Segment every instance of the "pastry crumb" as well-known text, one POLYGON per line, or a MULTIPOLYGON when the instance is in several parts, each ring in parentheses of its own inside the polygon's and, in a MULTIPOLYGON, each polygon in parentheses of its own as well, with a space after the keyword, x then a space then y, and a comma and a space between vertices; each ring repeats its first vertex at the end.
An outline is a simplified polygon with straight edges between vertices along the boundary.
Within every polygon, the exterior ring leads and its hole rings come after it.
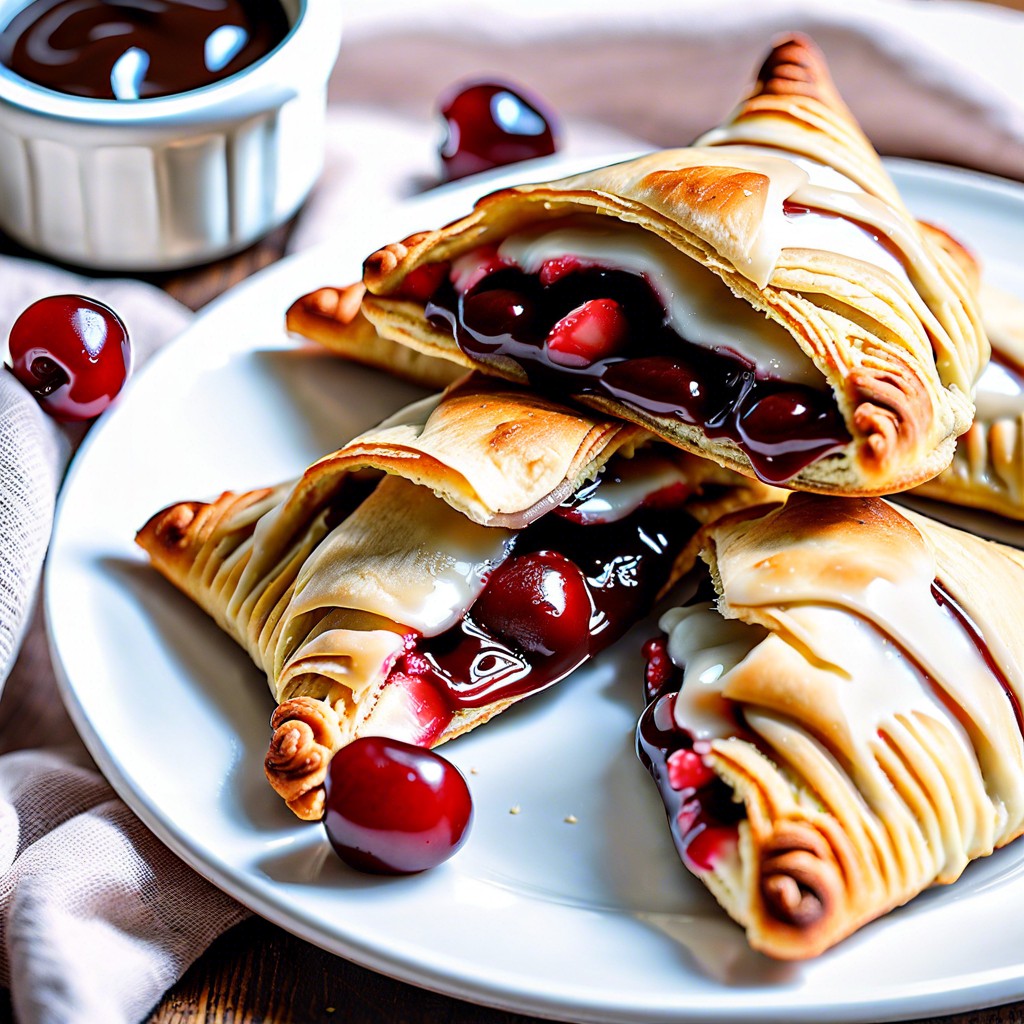
POLYGON ((475 767, 470 767, 469 772, 473 775, 477 775, 479 770, 475 767))
POLYGON ((517 804, 512 806, 509 810, 509 814, 516 815, 520 814, 521 810, 521 806, 517 804))
POLYGON ((579 822, 576 816, 572 814, 567 814, 564 819, 563 818, 564 822, 570 824, 575 824, 579 822))

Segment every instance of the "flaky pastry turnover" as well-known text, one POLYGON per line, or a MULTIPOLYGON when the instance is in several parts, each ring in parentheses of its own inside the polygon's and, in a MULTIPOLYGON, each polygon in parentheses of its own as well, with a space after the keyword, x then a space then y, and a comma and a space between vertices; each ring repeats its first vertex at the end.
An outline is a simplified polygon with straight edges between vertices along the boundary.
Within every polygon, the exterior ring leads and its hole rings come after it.
MULTIPOLYGON (((385 247, 366 259, 362 284, 334 293, 345 298, 322 338, 350 354, 358 345, 349 334, 372 324, 381 338, 614 414, 732 469, 792 488, 842 494, 880 494, 908 488, 943 471, 973 415, 972 389, 989 350, 964 269, 908 212, 873 149, 834 89, 821 55, 808 40, 796 36, 775 47, 762 68, 755 89, 725 123, 687 148, 657 152, 548 183, 523 185, 488 195, 463 219, 385 247)), ((320 292, 293 307, 294 326, 328 296, 320 292)))
POLYGON ((1024 592, 1024 555, 874 499, 839 499, 804 494, 791 496, 785 505, 737 512, 704 529, 701 544, 716 596, 670 610, 660 619, 664 635, 648 644, 648 706, 638 726, 638 752, 659 785, 680 857, 745 930, 752 946, 776 958, 795 959, 815 956, 868 922, 937 883, 954 882, 971 860, 991 853, 1024 832, 1024 720, 1024 639, 1011 595, 1024 592))
POLYGON ((136 537, 156 568, 211 615, 263 668, 277 706, 265 767, 268 779, 299 817, 321 817, 324 777, 331 754, 358 735, 381 735, 432 746, 469 730, 522 698, 558 681, 640 618, 682 570, 698 521, 745 501, 762 498, 769 490, 666 445, 652 445, 651 435, 635 426, 565 409, 504 382, 475 376, 406 409, 310 467, 297 482, 239 494, 228 492, 212 502, 180 502, 153 516, 136 537))

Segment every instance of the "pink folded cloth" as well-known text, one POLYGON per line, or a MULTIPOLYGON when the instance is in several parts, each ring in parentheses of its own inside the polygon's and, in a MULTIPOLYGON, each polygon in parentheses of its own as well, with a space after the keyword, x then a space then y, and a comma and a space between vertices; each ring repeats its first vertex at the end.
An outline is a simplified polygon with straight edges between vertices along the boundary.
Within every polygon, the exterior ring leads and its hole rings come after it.
MULTIPOLYGON (((438 127, 430 116, 431 97, 455 78, 480 73, 510 75, 546 96, 567 116, 566 151, 604 155, 650 145, 681 145, 728 111, 775 33, 796 28, 810 32, 822 45, 850 102, 881 149, 985 168, 1024 180, 1024 63, 1024 15, 953 2, 752 0, 733 3, 637 0, 627 5, 590 5, 584 24, 576 0, 524 0, 513 13, 493 2, 393 0, 352 12, 349 34, 333 83, 326 173, 292 236, 293 249, 333 240, 380 208, 436 184, 438 127)), ((213 888, 162 846, 115 796, 87 755, 59 702, 35 600, 60 477, 83 430, 56 427, 9 374, 0 372, 0 683, 7 679, 0 716, 0 981, 10 985, 16 1015, 23 1024, 129 1024, 140 1019, 215 936, 247 913, 213 888), (21 713, 31 693, 34 716, 21 713)), ((192 315, 162 292, 136 281, 84 280, 35 262, 0 259, 0 343, 16 315, 33 299, 54 292, 83 292, 110 303, 130 325, 138 364, 187 325, 192 315)))

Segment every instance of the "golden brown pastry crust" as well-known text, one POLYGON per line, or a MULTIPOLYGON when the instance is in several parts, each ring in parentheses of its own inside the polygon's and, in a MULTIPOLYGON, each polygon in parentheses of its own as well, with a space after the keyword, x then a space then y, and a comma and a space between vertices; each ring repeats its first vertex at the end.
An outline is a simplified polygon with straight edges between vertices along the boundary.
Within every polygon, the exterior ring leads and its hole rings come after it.
MULTIPOLYGON (((793 488, 840 494, 880 494, 905 489, 934 476, 949 464, 957 437, 969 427, 972 415, 971 388, 989 352, 964 266, 908 214, 875 153, 835 92, 821 56, 805 38, 793 37, 776 47, 765 63, 754 91, 723 126, 705 135, 695 147, 652 154, 557 181, 502 190, 480 200, 471 214, 437 231, 419 233, 375 252, 365 262, 362 312, 382 336, 433 357, 440 357, 521 383, 526 375, 510 358, 497 355, 474 361, 464 354, 449 335, 427 322, 421 303, 400 297, 405 277, 425 263, 441 262, 533 224, 579 212, 612 217, 654 234, 719 276, 735 294, 783 326, 828 380, 853 439, 844 452, 812 463, 787 484, 793 488), (908 275, 905 279, 840 251, 775 246, 773 231, 787 198, 809 197, 814 206, 871 224, 899 250, 908 275), (788 153, 823 163, 849 178, 850 192, 807 184, 807 175, 788 153)), ((701 429, 599 396, 576 393, 575 400, 639 424, 666 439, 739 472, 753 473, 748 459, 733 441, 707 439, 701 429)))
MULTIPOLYGON (((627 455, 651 438, 637 427, 569 410, 498 381, 476 376, 454 384, 443 396, 415 404, 311 466, 297 483, 240 494, 226 493, 211 503, 181 502, 152 517, 136 537, 157 569, 203 608, 242 646, 265 672, 277 708, 265 768, 268 779, 298 816, 314 820, 322 814, 324 772, 333 752, 356 736, 402 729, 410 713, 385 680, 409 637, 426 629, 425 607, 439 582, 458 587, 467 563, 494 564, 512 535, 594 475, 615 452, 627 455), (373 472, 372 492, 364 494, 367 470, 373 472)), ((695 496, 686 510, 701 521, 744 500, 763 500, 772 490, 736 477, 707 462, 677 452, 672 456, 691 482, 695 496)), ((500 698, 481 708, 459 709, 434 742, 441 743, 479 725, 520 698, 500 698)), ((673 580, 693 562, 694 551, 680 554, 673 580)))
POLYGON ((286 313, 286 329, 293 334, 317 342, 347 359, 376 368, 383 368, 393 375, 427 388, 442 389, 464 375, 465 370, 453 362, 434 358, 380 336, 363 314, 360 306, 366 287, 360 282, 342 288, 322 287, 302 296, 293 303, 286 313))
MULTIPOLYGON (((939 475, 916 489, 922 496, 944 502, 976 508, 1019 520, 1024 519, 1024 392, 1017 402, 996 397, 994 404, 988 401, 986 375, 982 375, 977 392, 978 411, 972 426, 959 440, 951 465, 939 475)), ((993 361, 1003 364, 1024 380, 1024 301, 986 284, 980 288, 982 313, 987 333, 992 345, 993 361)))
MULTIPOLYGON (((1011 596, 1024 588, 1024 555, 872 499, 835 499, 796 494, 783 507, 738 512, 705 528, 703 553, 717 585, 721 617, 749 624, 750 647, 716 684, 742 726, 722 726, 706 742, 704 759, 746 807, 736 855, 700 875, 757 949, 784 960, 812 957, 932 884, 953 882, 970 860, 986 855, 1024 832, 1024 740, 1015 706, 1024 696, 1024 647, 1011 596)), ((675 712, 680 726, 697 728, 690 703, 675 712)))

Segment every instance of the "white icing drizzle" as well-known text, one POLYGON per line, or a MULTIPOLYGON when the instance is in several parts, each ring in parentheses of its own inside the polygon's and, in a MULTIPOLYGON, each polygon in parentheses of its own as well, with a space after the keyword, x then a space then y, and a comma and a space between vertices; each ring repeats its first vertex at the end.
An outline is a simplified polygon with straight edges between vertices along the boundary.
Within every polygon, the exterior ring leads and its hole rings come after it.
MULTIPOLYGON (((711 604, 672 610, 660 620, 669 637, 669 654, 674 664, 684 669, 684 679, 676 705, 676 722, 705 740, 735 735, 734 720, 725 713, 722 694, 728 690, 731 675, 748 659, 764 657, 758 673, 792 671, 792 657, 806 665, 807 685, 815 686, 822 708, 827 707, 868 764, 872 759, 869 748, 880 727, 914 711, 948 723, 969 749, 972 745, 989 782, 989 791, 996 803, 1013 787, 1010 768, 999 768, 1005 747, 1020 747, 1016 724, 1007 720, 1006 698, 985 659, 956 616, 933 600, 930 590, 935 568, 931 557, 919 556, 892 567, 894 579, 880 574, 855 587, 842 573, 832 589, 819 574, 781 574, 770 557, 727 584, 727 595, 737 607, 769 608, 775 624, 770 636, 761 627, 721 618, 711 604), (958 706, 975 731, 969 740, 958 716, 950 715, 940 689, 958 706), (785 658, 779 645, 791 648, 785 658)), ((856 552, 837 550, 831 557, 838 565, 856 552)))
POLYGON ((578 215, 552 226, 543 224, 509 236, 499 247, 500 256, 532 274, 538 272, 545 261, 571 255, 583 262, 645 276, 667 310, 668 322, 676 332, 689 341, 713 350, 728 350, 754 364, 762 374, 823 389, 824 378, 786 330, 741 299, 736 297, 719 277, 659 237, 637 226, 606 218, 578 215))
POLYGON ((650 451, 642 451, 632 458, 616 458, 604 469, 599 485, 592 494, 573 508, 570 518, 585 523, 608 523, 623 519, 639 507, 644 501, 657 492, 678 484, 689 485, 692 477, 679 462, 650 451))
POLYGON ((976 419, 990 421, 1001 419, 1016 419, 1024 413, 1024 383, 1019 375, 1008 367, 998 362, 991 361, 985 367, 978 381, 975 397, 976 419))
POLYGON ((921 243, 902 213, 864 190, 846 176, 828 166, 772 146, 722 144, 692 148, 686 151, 689 165, 731 166, 763 175, 769 179, 769 192, 759 230, 736 269, 760 288, 765 288, 784 248, 813 248, 873 264, 893 273, 893 259, 884 246, 871 240, 871 235, 854 225, 859 235, 838 226, 839 218, 856 220, 885 236, 902 254, 917 283, 929 293, 928 298, 941 294, 942 286, 921 243), (782 207, 785 200, 836 215, 836 219, 819 217, 820 224, 807 216, 787 217, 782 207))
MULTIPOLYGON (((803 248, 843 254, 876 266, 904 280, 908 280, 906 268, 881 240, 881 232, 868 229, 869 220, 859 223, 838 214, 823 214, 820 209, 810 209, 805 213, 786 216, 778 225, 779 238, 776 242, 779 252, 787 248, 803 248)), ((796 204, 798 193, 804 202, 816 196, 823 209, 828 209, 828 194, 833 193, 854 194, 861 198, 867 195, 857 183, 836 169, 804 155, 769 146, 730 145, 718 147, 732 156, 741 154, 755 158, 769 155, 793 164, 806 175, 806 182, 789 198, 796 204)), ((877 216, 877 209, 871 209, 870 216, 877 216)))
POLYGON ((377 614, 428 635, 437 635, 456 623, 483 589, 489 571, 508 557, 514 531, 475 524, 425 488, 398 477, 386 477, 358 509, 329 534, 305 563, 297 581, 290 614, 331 607, 351 608, 377 614))
POLYGON ((697 741, 727 737, 735 731, 734 719, 729 710, 729 702, 721 695, 730 674, 768 634, 761 627, 722 617, 713 604, 709 602, 671 609, 662 616, 659 626, 667 634, 669 657, 675 665, 683 670, 683 681, 673 709, 676 724, 690 732, 697 741))
POLYGON ((793 152, 781 147, 736 144, 734 145, 718 147, 719 152, 724 149, 730 154, 745 153, 755 157, 759 155, 771 155, 788 161, 806 173, 808 184, 816 186, 852 192, 863 191, 860 186, 849 177, 830 165, 825 164, 805 155, 793 152))
MULTIPOLYGON (((900 716, 917 711, 948 722, 963 737, 960 724, 950 717, 926 677, 885 634, 868 621, 840 607, 821 604, 794 605, 786 613, 787 625, 795 626, 801 638, 815 641, 815 655, 822 660, 808 664, 814 685, 822 686, 821 700, 835 706, 863 766, 872 764, 874 757, 870 749, 880 727, 900 716)), ((673 663, 684 670, 683 682, 674 706, 675 722, 699 740, 724 739, 736 734, 736 725, 723 692, 728 688, 731 675, 747 657, 764 655, 766 672, 779 662, 760 644, 786 642, 786 633, 770 635, 762 627, 722 617, 710 603, 669 610, 659 623, 669 636, 668 651, 673 663)), ((979 657, 970 640, 950 622, 929 597, 925 617, 947 634, 946 651, 952 656, 954 668, 976 678, 979 657)))
MULTIPOLYGON (((800 627, 801 636, 816 638, 816 655, 822 658, 822 666, 831 668, 835 683, 834 692, 850 735, 868 758, 867 743, 875 738, 878 727, 898 715, 916 711, 928 712, 932 717, 949 721, 959 732, 957 720, 950 718, 934 689, 914 663, 908 659, 888 635, 873 624, 841 607, 814 604, 797 606, 788 610, 787 617, 800 627)), ((973 644, 928 595, 920 617, 933 623, 931 627, 949 634, 943 645, 950 656, 952 671, 964 671, 964 678, 977 677, 980 659, 973 644)), ((907 602, 916 603, 911 596, 904 593, 907 602)))

